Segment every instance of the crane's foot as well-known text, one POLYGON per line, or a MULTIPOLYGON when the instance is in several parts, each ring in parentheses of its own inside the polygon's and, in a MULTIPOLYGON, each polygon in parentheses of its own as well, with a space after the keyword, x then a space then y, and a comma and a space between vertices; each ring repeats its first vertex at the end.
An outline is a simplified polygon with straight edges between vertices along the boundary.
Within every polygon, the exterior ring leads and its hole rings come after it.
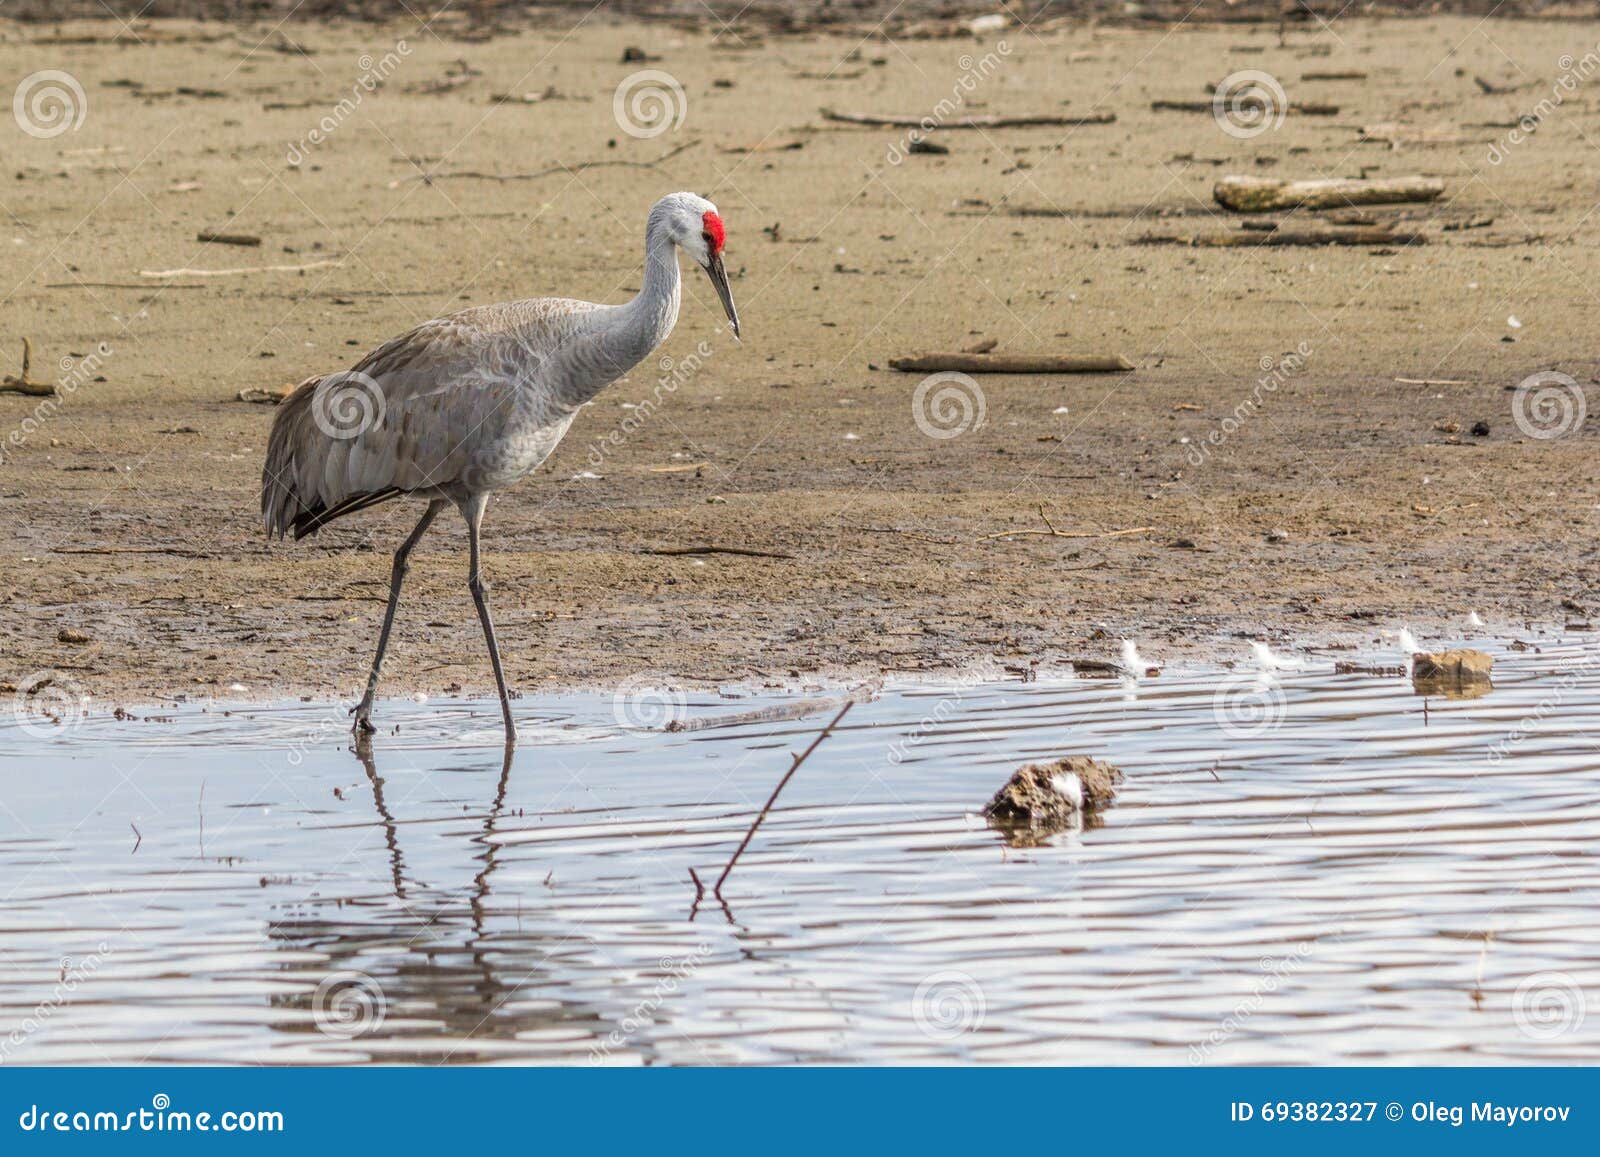
POLYGON ((370 721, 370 707, 364 704, 350 710, 354 718, 351 732, 357 736, 368 735, 375 733, 376 729, 370 721))

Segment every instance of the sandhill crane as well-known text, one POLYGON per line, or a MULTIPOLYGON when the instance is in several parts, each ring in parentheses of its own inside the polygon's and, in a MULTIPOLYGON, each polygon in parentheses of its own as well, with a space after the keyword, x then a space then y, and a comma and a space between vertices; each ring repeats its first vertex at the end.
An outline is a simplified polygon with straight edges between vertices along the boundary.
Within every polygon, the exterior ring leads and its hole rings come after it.
POLYGON ((267 533, 299 539, 337 518, 398 497, 419 497, 428 505, 394 556, 388 602, 364 696, 353 710, 356 732, 372 732, 370 715, 410 553, 446 504, 456 504, 470 533, 468 585, 484 630, 509 742, 516 733, 480 566, 480 526, 490 493, 510 486, 540 465, 557 446, 581 406, 659 346, 675 327, 682 293, 676 249, 682 249, 708 273, 737 339, 739 324, 722 258, 725 228, 713 203, 692 193, 679 191, 657 201, 646 220, 643 287, 626 305, 604 305, 570 299, 542 298, 471 308, 424 324, 378 347, 349 371, 306 380, 282 404, 271 429, 263 473, 261 507, 267 533))

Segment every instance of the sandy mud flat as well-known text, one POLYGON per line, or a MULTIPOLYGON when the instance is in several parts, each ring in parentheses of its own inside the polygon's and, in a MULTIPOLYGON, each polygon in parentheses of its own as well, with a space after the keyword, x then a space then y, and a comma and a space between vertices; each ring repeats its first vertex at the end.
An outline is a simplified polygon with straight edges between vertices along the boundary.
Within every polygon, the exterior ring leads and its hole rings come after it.
MULTIPOLYGON (((550 293, 619 302, 639 285, 643 213, 660 193, 691 187, 723 208, 745 340, 731 343, 708 285, 691 278, 678 330, 656 356, 589 406, 547 466, 490 508, 487 565, 510 675, 521 686, 606 683, 639 674, 688 683, 1060 665, 1135 637, 1149 659, 1241 653, 1244 639, 1370 643, 1387 629, 1461 634, 1470 611, 1503 628, 1590 621, 1597 526, 1594 324, 1600 231, 1591 176, 1599 129, 1593 24, 1437 18, 1293 26, 999 29, 960 39, 893 38, 859 31, 786 36, 577 18, 486 38, 461 26, 146 23, 0 24, 5 76, 62 71, 79 86, 73 128, 2 126, 0 374, 15 376, 23 337, 57 400, 0 392, 0 679, 18 685, 47 671, 102 699, 132 702, 181 693, 349 695, 359 687, 382 610, 390 552, 417 511, 394 503, 294 545, 263 541, 255 501, 271 407, 236 399, 344 367, 389 335, 463 305, 550 293), (1251 232, 1212 201, 1212 184, 1229 173, 1289 178, 1435 176, 1446 190, 1434 203, 1270 217, 1284 229, 1389 228, 1400 240, 1359 245, 1222 247, 1181 243, 1251 232), (1135 371, 1081 376, 987 375, 940 398, 889 358, 992 342, 998 352, 1125 356, 1135 371), (872 114, 1080 117, 1111 122, 934 132, 949 153, 905 155, 907 131, 826 120, 822 109, 872 114), (1261 131, 1153 102, 1205 102, 1209 85, 1246 70, 1271 77, 1289 106, 1261 131), (670 75, 674 127, 637 137, 618 124, 618 86, 645 69, 670 75), (255 247, 198 241, 202 231, 260 237, 255 247)), ((418 550, 387 672, 387 693, 486 688, 490 679, 465 583, 465 532, 452 516, 418 550)))

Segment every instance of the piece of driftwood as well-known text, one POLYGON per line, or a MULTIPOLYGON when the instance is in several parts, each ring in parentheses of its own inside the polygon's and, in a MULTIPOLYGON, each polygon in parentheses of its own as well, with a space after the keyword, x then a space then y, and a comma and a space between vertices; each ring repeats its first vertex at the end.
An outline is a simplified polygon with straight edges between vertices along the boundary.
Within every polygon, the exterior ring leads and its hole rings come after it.
POLYGON ((1413 177, 1366 179, 1321 179, 1296 181, 1248 176, 1228 176, 1214 186, 1214 199, 1228 209, 1238 212, 1262 212, 1302 208, 1311 209, 1341 208, 1360 205, 1433 201, 1444 193, 1444 183, 1437 178, 1413 177))
POLYGON ((877 698, 877 688, 870 687, 854 691, 842 697, 803 699, 759 709, 717 715, 670 720, 664 729, 668 732, 688 732, 745 725, 793 721, 828 710, 837 710, 847 703, 853 704, 877 698))
POLYGON ((47 397, 56 395, 56 388, 53 383, 33 381, 30 376, 31 356, 31 342, 27 337, 23 337, 23 353, 20 373, 15 376, 7 376, 0 380, 0 393, 16 393, 30 396, 47 397))
POLYGON ((1285 230, 1280 228, 1268 231, 1254 230, 1208 235, 1177 236, 1161 235, 1145 235, 1138 238, 1136 244, 1177 244, 1197 247, 1320 246, 1330 245, 1347 246, 1376 246, 1422 244, 1427 240, 1422 233, 1397 231, 1381 228, 1368 228, 1301 230, 1285 230))
POLYGON ((922 116, 886 115, 848 112, 823 107, 820 114, 828 121, 882 127, 896 127, 932 131, 936 129, 977 129, 1048 126, 1068 127, 1114 123, 1116 116, 1111 112, 1094 112, 1076 116, 1053 115, 1013 116, 994 116, 986 115, 959 117, 928 123, 932 118, 922 116))
POLYGON ((1136 367, 1121 355, 1101 357, 1073 357, 1049 355, 1026 355, 954 352, 937 352, 890 359, 889 364, 893 370, 908 372, 935 372, 1047 374, 1126 372, 1136 367))

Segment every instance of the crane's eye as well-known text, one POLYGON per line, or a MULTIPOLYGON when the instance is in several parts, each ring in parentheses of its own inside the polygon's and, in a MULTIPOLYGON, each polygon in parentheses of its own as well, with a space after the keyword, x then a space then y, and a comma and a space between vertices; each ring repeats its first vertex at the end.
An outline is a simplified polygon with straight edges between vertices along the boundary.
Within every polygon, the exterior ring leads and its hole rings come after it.
POLYGON ((715 242, 713 236, 708 232, 703 232, 702 237, 706 245, 708 252, 715 253, 715 242))

